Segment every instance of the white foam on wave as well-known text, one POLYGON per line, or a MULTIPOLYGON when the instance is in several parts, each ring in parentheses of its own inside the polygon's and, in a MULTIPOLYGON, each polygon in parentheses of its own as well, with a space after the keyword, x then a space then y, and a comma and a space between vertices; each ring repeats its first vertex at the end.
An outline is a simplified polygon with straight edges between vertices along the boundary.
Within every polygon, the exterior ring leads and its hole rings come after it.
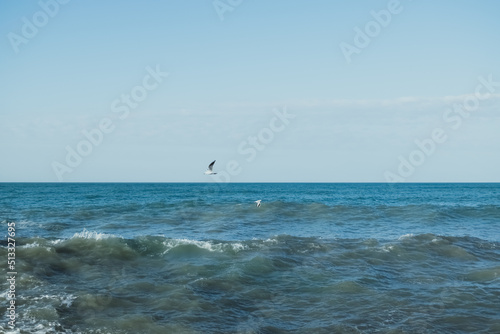
POLYGON ((248 248, 244 245, 240 243, 233 243, 232 245, 231 243, 231 248, 232 246, 233 250, 237 252, 247 249, 248 248))
POLYGON ((35 242, 28 244, 26 244, 19 247, 21 248, 33 248, 40 247, 40 244, 39 243, 35 241, 35 242))
MULTIPOLYGON (((18 298, 25 301, 25 307, 22 318, 17 319, 15 330, 8 327, 1 327, 5 324, 0 324, 0 333, 4 333, 15 334, 27 333, 36 334, 42 334, 60 332, 56 329, 62 325, 56 320, 47 320, 41 319, 37 316, 33 315, 32 311, 43 309, 51 310, 52 308, 56 313, 55 308, 61 306, 70 307, 76 298, 74 295, 64 293, 59 295, 52 295, 48 294, 37 296, 32 296, 28 297, 20 295, 18 298)), ((83 332, 72 332, 70 333, 79 334, 83 332)))
POLYGON ((28 249, 31 248, 36 248, 40 247, 44 248, 48 251, 50 252, 54 250, 50 247, 42 247, 39 243, 35 241, 35 242, 27 244, 20 246, 20 248, 28 249))
POLYGON ((71 239, 77 239, 75 238, 86 239, 90 239, 101 240, 110 238, 114 238, 118 237, 112 234, 101 233, 94 231, 89 231, 85 229, 81 232, 77 233, 75 233, 71 239))
MULTIPOLYGON (((16 323, 16 329, 10 329, 9 327, 5 328, 0 325, 0 333, 5 333, 1 330, 6 330, 5 334, 6 333, 11 334, 20 334, 25 333, 36 334, 40 334, 55 333, 57 328, 61 326, 59 322, 55 321, 56 322, 49 322, 42 324, 38 323, 37 320, 31 317, 26 317, 28 318, 24 321, 19 322, 19 319, 16 323), (21 327, 23 331, 21 333, 21 327)), ((84 334, 81 332, 70 332, 73 334, 84 334)), ((70 333, 68 330, 62 333, 70 333)), ((59 330, 56 331, 59 332, 59 330)))
POLYGON ((55 301, 59 306, 63 306, 70 307, 76 298, 74 295, 69 294, 53 295, 46 294, 44 295, 36 296, 32 296, 28 297, 20 296, 18 297, 22 300, 27 300, 31 302, 44 301, 55 301))
MULTIPOLYGON (((21 333, 19 328, 11 329, 8 327, 3 327, 1 324, 0 326, 0 333, 16 334, 20 334, 21 333), (5 333, 4 331, 5 329, 5 333)), ((5 318, 8 319, 7 315, 6 314, 5 318)))
POLYGON ((393 251, 394 249, 394 245, 383 245, 381 248, 381 250, 384 252, 388 252, 386 253, 393 251))
MULTIPOLYGON (((279 241, 276 237, 272 237, 262 241, 263 244, 266 245, 275 245, 279 243, 279 241)), ((257 240, 259 241, 261 240, 255 239, 253 240, 257 240)))
POLYGON ((237 252, 244 250, 248 247, 238 242, 232 243, 215 243, 211 241, 202 241, 187 239, 170 239, 163 242, 167 249, 163 253, 164 255, 176 247, 186 245, 193 245, 199 248, 207 250, 211 252, 217 252, 221 253, 230 250, 237 252))
POLYGON ((414 237, 414 234, 410 233, 408 234, 406 234, 399 237, 398 240, 402 240, 409 239, 414 237))

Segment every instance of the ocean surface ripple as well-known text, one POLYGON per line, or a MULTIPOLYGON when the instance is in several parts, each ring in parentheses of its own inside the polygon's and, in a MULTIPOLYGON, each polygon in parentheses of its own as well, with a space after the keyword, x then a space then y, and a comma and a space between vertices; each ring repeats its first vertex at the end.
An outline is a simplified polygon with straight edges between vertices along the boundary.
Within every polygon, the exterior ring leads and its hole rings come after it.
MULTIPOLYGON (((7 223, 14 223, 16 228, 16 326, 15 333, 500 333, 500 184, 494 184, 72 184, 14 184, 0 184, 0 217, 5 235, 0 242, 0 258, 7 259, 7 223), (253 202, 262 198, 260 209, 253 202)), ((2 280, 0 302, 4 316, 0 324, 0 332, 7 332, 8 281, 2 280)), ((5 278, 8 270, 5 264, 0 271, 5 278)))

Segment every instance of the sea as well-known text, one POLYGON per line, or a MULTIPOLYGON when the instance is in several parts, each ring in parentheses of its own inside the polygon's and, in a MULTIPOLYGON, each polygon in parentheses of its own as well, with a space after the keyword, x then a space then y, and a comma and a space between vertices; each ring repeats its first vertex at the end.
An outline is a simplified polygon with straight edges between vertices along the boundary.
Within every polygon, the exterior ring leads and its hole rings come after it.
POLYGON ((0 273, 0 333, 326 333, 500 333, 500 184, 436 183, 422 184, 346 183, 0 183, 0 273))

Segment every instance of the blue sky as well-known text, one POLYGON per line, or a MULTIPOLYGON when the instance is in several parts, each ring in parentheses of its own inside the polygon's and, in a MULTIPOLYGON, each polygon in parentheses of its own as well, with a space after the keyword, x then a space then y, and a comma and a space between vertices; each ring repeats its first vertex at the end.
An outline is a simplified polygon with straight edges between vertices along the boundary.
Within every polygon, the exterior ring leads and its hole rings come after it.
POLYGON ((500 3, 492 1, 327 1, 206 0, 202 1, 45 1, 1 2, 0 6, 0 65, 2 98, 0 102, 0 181, 131 182, 394 182, 500 182, 500 45, 498 41, 500 3), (215 158, 219 179, 202 175, 208 164, 215 158), (348 44, 358 50, 346 57, 340 46, 348 44), (442 130, 441 137, 432 138, 435 129, 442 130))

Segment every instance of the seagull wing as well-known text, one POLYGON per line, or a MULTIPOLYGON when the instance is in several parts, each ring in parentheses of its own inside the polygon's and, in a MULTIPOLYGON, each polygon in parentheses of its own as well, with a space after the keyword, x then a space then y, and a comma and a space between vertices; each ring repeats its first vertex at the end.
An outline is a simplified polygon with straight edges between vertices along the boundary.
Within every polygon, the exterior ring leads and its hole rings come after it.
POLYGON ((210 171, 213 171, 213 167, 216 161, 215 159, 208 167, 209 172, 210 171))

